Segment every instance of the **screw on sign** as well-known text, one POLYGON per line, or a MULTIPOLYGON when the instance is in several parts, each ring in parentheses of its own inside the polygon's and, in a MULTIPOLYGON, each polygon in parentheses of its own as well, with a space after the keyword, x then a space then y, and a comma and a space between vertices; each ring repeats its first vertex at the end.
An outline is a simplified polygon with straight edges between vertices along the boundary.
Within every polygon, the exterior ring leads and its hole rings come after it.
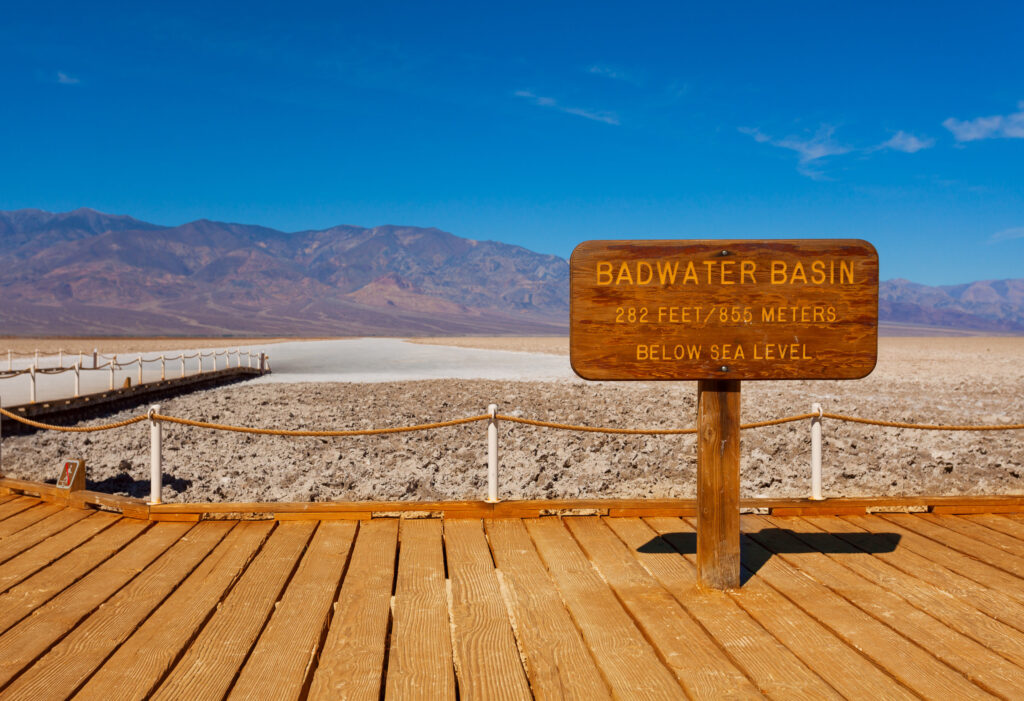
POLYGON ((578 245, 570 259, 570 360, 575 373, 588 380, 698 380, 698 479, 698 572, 701 585, 721 589, 739 587, 739 466, 740 380, 859 379, 871 373, 877 361, 878 253, 868 241, 848 239, 805 239, 801 240, 636 240, 590 241, 578 245))

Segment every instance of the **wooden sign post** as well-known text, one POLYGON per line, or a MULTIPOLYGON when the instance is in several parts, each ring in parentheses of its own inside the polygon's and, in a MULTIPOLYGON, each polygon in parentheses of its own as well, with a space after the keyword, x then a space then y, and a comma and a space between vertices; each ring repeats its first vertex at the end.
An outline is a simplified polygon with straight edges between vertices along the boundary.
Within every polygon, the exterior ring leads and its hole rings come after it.
POLYGON ((739 531, 740 381, 774 379, 858 379, 872 372, 877 355, 878 256, 866 241, 837 239, 761 241, 587 241, 576 248, 570 260, 570 360, 575 373, 588 380, 697 380, 698 506, 697 559, 700 584, 721 590, 740 586, 739 531))

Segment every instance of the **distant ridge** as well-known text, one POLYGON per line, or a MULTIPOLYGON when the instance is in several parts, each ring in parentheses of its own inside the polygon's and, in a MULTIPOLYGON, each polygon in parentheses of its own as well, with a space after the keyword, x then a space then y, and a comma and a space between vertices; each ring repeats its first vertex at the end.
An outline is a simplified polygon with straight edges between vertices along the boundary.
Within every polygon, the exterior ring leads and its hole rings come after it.
MULTIPOLYGON (((0 212, 0 335, 383 335, 558 334, 567 333, 569 272, 565 259, 498 242, 468 240, 436 229, 406 226, 342 227, 287 233, 259 226, 199 220, 171 228, 84 208, 62 214, 32 209, 0 212)), ((880 316, 895 327, 957 329, 969 332, 1024 333, 1024 280, 985 281, 953 286, 931 287, 897 279, 880 285, 880 316)))

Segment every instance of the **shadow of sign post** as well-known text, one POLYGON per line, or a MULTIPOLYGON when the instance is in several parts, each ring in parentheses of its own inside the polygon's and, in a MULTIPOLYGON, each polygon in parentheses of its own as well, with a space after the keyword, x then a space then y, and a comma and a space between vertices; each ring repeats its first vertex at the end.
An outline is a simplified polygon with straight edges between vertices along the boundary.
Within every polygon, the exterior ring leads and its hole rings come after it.
POLYGON ((570 259, 570 360, 574 371, 586 380, 697 380, 698 520, 696 551, 699 583, 707 588, 726 589, 740 586, 739 486, 740 482, 740 393, 742 380, 801 379, 859 379, 871 373, 877 360, 878 256, 870 242, 850 239, 763 240, 637 240, 589 241, 578 245, 570 259))

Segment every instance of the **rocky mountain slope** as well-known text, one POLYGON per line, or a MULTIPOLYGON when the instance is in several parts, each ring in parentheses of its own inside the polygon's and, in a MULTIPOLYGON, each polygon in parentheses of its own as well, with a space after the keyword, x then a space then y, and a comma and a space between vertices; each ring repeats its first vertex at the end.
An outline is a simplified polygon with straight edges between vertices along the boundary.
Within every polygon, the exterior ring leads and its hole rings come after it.
MULTIPOLYGON (((469 240, 432 228, 388 226, 365 228, 350 226, 286 233, 263 227, 201 220, 169 228, 129 218, 82 209, 64 213, 24 210, 0 213, 0 335, 332 335, 558 334, 568 332, 568 263, 563 259, 498 242, 469 240)), ((880 319, 903 324, 1007 333, 1024 333, 1024 280, 985 281, 953 286, 931 287, 897 279, 880 284, 880 319)))

